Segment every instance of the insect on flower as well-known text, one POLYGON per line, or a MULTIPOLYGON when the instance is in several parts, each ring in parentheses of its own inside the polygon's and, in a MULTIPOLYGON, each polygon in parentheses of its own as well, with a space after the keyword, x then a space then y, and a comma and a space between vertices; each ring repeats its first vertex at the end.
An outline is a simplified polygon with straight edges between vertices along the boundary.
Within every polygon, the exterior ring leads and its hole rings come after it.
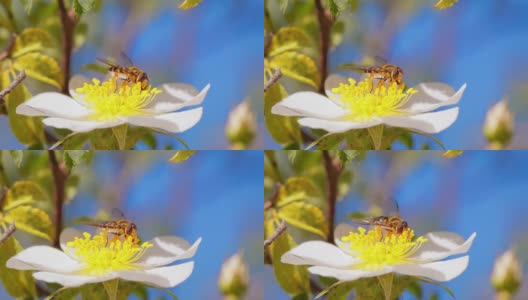
POLYGON ((112 75, 115 80, 122 80, 121 88, 126 85, 132 85, 135 83, 141 83, 141 89, 144 90, 148 88, 149 84, 149 79, 147 73, 138 67, 134 65, 132 61, 125 53, 121 52, 121 57, 127 62, 127 66, 118 65, 107 60, 100 58, 96 59, 105 64, 109 66, 108 70, 112 75))
POLYGON ((402 68, 396 65, 388 63, 386 59, 376 56, 375 59, 380 63, 375 66, 365 66, 352 63, 349 63, 341 65, 341 68, 345 69, 349 69, 362 72, 369 75, 370 79, 379 79, 378 86, 379 87, 386 83, 396 83, 400 88, 404 88, 403 73, 402 68))
POLYGON ((395 199, 391 198, 391 199, 384 202, 388 203, 391 207, 390 213, 387 215, 376 216, 367 218, 359 219, 353 219, 354 223, 362 225, 374 226, 378 226, 386 232, 386 233, 400 235, 409 228, 408 224, 404 219, 399 216, 399 208, 398 204, 395 199))
POLYGON ((116 208, 112 208, 112 220, 98 223, 96 222, 81 222, 81 224, 98 227, 102 229, 105 234, 113 234, 115 240, 122 238, 125 240, 130 237, 132 239, 132 243, 136 244, 139 243, 139 239, 136 224, 128 220, 120 210, 116 208))

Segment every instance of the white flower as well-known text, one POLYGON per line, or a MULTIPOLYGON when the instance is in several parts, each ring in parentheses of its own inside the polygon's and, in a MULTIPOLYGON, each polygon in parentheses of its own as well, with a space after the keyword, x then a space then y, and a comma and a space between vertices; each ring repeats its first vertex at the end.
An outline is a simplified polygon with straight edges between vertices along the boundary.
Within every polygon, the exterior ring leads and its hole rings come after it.
POLYGON ((54 92, 49 92, 38 94, 17 107, 16 112, 21 115, 34 116, 45 116, 43 123, 48 126, 68 129, 74 132, 86 132, 101 128, 108 128, 128 123, 137 126, 157 128, 171 132, 182 132, 191 128, 201 119, 202 113, 201 107, 179 112, 175 111, 188 106, 198 105, 202 103, 210 87, 208 84, 200 93, 192 86, 180 83, 171 83, 163 84, 158 88, 148 87, 142 91, 140 83, 123 85, 111 78, 101 83, 97 78, 90 81, 86 78, 81 76, 74 76, 70 81, 70 93, 73 98, 54 92))
POLYGON ((272 107, 272 113, 284 116, 297 116, 301 117, 298 121, 300 125, 316 129, 323 129, 331 133, 341 133, 353 129, 366 128, 382 124, 397 127, 411 128, 428 133, 437 133, 447 128, 454 123, 458 116, 458 107, 432 112, 440 107, 457 104, 466 88, 465 84, 456 92, 448 85, 441 83, 422 83, 405 91, 394 82, 388 87, 384 85, 379 86, 368 77, 358 83, 353 79, 346 79, 338 75, 331 75, 326 79, 325 86, 327 97, 314 92, 297 92, 287 97, 272 107))
POLYGON ((256 120, 255 113, 251 109, 249 102, 246 100, 236 106, 229 114, 228 121, 226 127, 226 134, 231 143, 238 149, 245 149, 251 144, 255 137, 256 133, 256 120))
POLYGON ((488 111, 485 119, 484 126, 483 130, 486 137, 490 143, 495 144, 496 148, 501 149, 505 147, 510 141, 512 137, 514 130, 514 117, 513 113, 509 107, 507 99, 503 99, 497 103, 492 106, 488 111))
POLYGON ((249 280, 249 274, 248 269, 246 264, 243 260, 243 256, 241 252, 239 252, 227 259, 223 264, 221 268, 218 285, 220 289, 224 295, 235 295, 239 298, 244 295, 247 289, 249 280))
POLYGON ((37 270, 33 275, 35 279, 53 283, 57 283, 65 287, 77 287, 85 284, 101 282, 119 278, 126 280, 142 282, 151 285, 167 288, 176 286, 185 280, 191 275, 194 265, 193 261, 170 266, 165 266, 176 261, 193 257, 201 241, 201 237, 191 246, 188 242, 180 238, 172 236, 157 237, 152 240, 141 245, 133 242, 131 238, 124 241, 118 240, 108 240, 104 231, 92 237, 89 233, 82 233, 74 229, 68 228, 62 232, 60 238, 62 251, 49 246, 34 246, 26 249, 7 260, 7 267, 22 270, 37 270))
POLYGON ((520 263, 514 250, 510 249, 504 253, 496 259, 492 273, 492 277, 491 280, 494 287, 499 291, 505 291, 511 294, 515 294, 521 285, 523 281, 522 266, 520 263))
POLYGON ((438 281, 448 281, 460 275, 467 268, 469 261, 469 255, 447 260, 441 260, 449 256, 467 253, 477 233, 472 234, 466 241, 460 236, 454 233, 446 232, 432 232, 415 239, 411 228, 399 235, 387 236, 379 226, 367 232, 361 226, 357 231, 349 225, 341 224, 335 229, 335 241, 336 245, 321 241, 310 241, 301 244, 284 254, 280 260, 284 263, 299 265, 312 265, 308 269, 310 273, 317 275, 336 278, 341 282, 357 280, 361 278, 379 276, 390 273, 397 273, 406 275, 426 277, 438 281))

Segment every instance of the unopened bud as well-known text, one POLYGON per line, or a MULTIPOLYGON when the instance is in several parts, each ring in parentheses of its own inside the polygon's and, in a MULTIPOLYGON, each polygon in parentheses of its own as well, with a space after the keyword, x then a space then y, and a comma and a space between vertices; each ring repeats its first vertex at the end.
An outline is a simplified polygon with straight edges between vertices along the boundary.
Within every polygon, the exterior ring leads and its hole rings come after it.
POLYGON ((243 254, 239 252, 227 259, 222 266, 221 270, 218 284, 221 291, 226 297, 226 299, 241 299, 246 292, 248 287, 249 279, 249 275, 247 267, 243 260, 243 254))
POLYGON ((487 113, 484 125, 484 134, 490 144, 490 147, 494 149, 502 149, 506 147, 510 141, 512 137, 514 129, 514 117, 512 112, 509 107, 506 99, 505 98, 491 107, 487 113))
POLYGON ((244 101, 239 104, 231 111, 229 115, 228 120, 226 127, 226 133, 227 137, 231 144, 234 149, 246 149, 250 146, 254 139, 256 135, 256 118, 254 113, 251 109, 250 105, 248 101, 244 101))
POLYGON ((510 249, 497 258, 495 262, 492 274, 491 281, 494 287, 498 293, 506 293, 510 295, 514 295, 517 291, 521 285, 523 278, 521 266, 516 255, 514 251, 510 249))

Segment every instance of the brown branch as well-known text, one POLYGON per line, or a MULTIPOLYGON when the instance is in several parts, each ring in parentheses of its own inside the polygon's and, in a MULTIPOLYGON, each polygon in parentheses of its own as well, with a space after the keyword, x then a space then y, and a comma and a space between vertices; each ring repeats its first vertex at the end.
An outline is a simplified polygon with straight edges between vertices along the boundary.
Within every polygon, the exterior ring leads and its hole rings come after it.
POLYGON ((7 186, 2 186, 0 189, 0 208, 2 208, 6 197, 7 197, 7 193, 8 189, 7 186))
POLYGON ((283 219, 278 227, 276 228, 274 233, 267 239, 264 242, 264 247, 266 247, 272 244, 274 240, 276 240, 282 233, 286 231, 287 227, 286 223, 283 219))
POLYGON ((12 34, 5 49, 4 50, 0 52, 0 61, 2 61, 5 59, 10 57, 11 55, 12 50, 15 44, 15 41, 17 36, 16 34, 12 34))
POLYGON ((264 92, 265 92, 282 77, 282 73, 280 68, 277 68, 269 79, 266 83, 264 87, 264 92))
POLYGON ((69 82, 71 65, 71 56, 73 48, 74 43, 73 43, 75 24, 76 26, 77 20, 75 14, 72 10, 67 10, 65 5, 64 0, 57 0, 60 16, 62 27, 62 53, 61 62, 63 70, 63 81, 61 87, 61 92, 66 95, 69 95, 68 82, 69 82))
POLYGON ((327 180, 327 214, 326 216, 328 224, 329 231, 327 237, 327 241, 330 243, 334 243, 334 236, 333 231, 335 220, 335 211, 338 194, 338 188, 339 178, 342 168, 337 160, 332 159, 332 158, 327 150, 323 150, 322 152, 326 174, 327 180))
POLYGON ((16 231, 16 227, 14 223, 14 222, 9 224, 7 229, 0 238, 0 244, 4 242, 6 240, 16 231))
POLYGON ((328 74, 328 54, 330 46, 331 30, 334 21, 329 11, 324 8, 321 0, 315 0, 315 4, 319 26, 319 67, 321 74, 318 91, 322 94, 325 92, 324 85, 325 80, 328 74))
POLYGON ((7 88, 1 91, 0 92, 0 113, 7 114, 7 109, 5 105, 5 96, 8 94, 15 88, 26 78, 26 74, 24 69, 22 69, 18 75, 16 77, 13 82, 10 83, 7 88))
POLYGON ((54 188, 54 219, 55 231, 53 242, 53 247, 60 248, 60 241, 59 239, 63 224, 63 209, 65 198, 65 183, 69 173, 64 166, 59 163, 56 156, 56 151, 48 150, 49 161, 52 173, 54 188))

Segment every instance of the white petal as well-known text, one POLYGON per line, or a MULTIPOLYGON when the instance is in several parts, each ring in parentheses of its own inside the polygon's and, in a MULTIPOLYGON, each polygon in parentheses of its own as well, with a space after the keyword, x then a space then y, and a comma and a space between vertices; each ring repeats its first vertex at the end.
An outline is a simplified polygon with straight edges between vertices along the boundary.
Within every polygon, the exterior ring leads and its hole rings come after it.
POLYGON ((449 232, 431 232, 423 236, 429 240, 421 246, 418 251, 413 254, 412 259, 418 261, 423 262, 439 260, 454 255, 463 254, 468 252, 477 233, 474 233, 466 240, 458 234, 449 232))
POLYGON ((9 259, 6 264, 7 267, 22 270, 34 270, 55 272, 64 273, 74 272, 82 269, 83 265, 78 262, 73 260, 63 252, 52 247, 48 246, 33 246, 22 251, 9 259))
POLYGON ((68 129, 74 132, 88 132, 97 129, 108 128, 120 125, 124 123, 122 120, 103 122, 99 121, 83 120, 73 120, 69 119, 59 118, 51 117, 53 118, 47 118, 43 120, 43 123, 48 126, 52 127, 68 129))
POLYGON ((285 116, 293 116, 312 117, 324 119, 337 119, 347 114, 347 110, 344 109, 336 104, 326 97, 314 92, 297 92, 287 97, 272 107, 272 113, 275 114, 285 116))
POLYGON ((181 83, 169 83, 161 85, 160 88, 163 92, 155 97, 151 103, 143 109, 152 113, 163 113, 175 111, 184 107, 188 106, 201 104, 205 98, 210 87, 208 83, 200 92, 194 87, 190 85, 181 83))
POLYGON ((344 223, 338 225, 334 231, 334 240, 335 244, 339 246, 342 250, 349 254, 353 256, 353 253, 349 250, 350 248, 350 244, 349 242, 345 242, 341 240, 341 237, 346 236, 348 236, 350 232, 357 232, 356 228, 348 224, 344 223))
POLYGON ((33 274, 34 278, 41 281, 52 283, 57 283, 65 287, 77 287, 85 284, 101 282, 111 280, 117 277, 112 274, 104 276, 90 276, 82 275, 66 274, 62 274, 50 272, 37 272, 33 274))
POLYGON ((355 129, 366 128, 378 125, 383 122, 377 120, 366 122, 362 122, 344 121, 328 120, 313 118, 302 118, 298 120, 299 124, 306 127, 317 129, 323 129, 331 133, 340 133, 345 132, 349 130, 355 129))
POLYGON ((85 101, 83 101, 84 95, 82 94, 77 94, 76 89, 82 87, 86 83, 91 83, 91 80, 86 77, 82 75, 75 75, 70 79, 69 84, 69 92, 72 97, 78 102, 81 104, 85 101))
POLYGON ((466 88, 466 83, 456 92, 447 84, 434 82, 436 83, 423 83, 413 88, 420 91, 412 96, 404 106, 400 107, 408 112, 419 113, 428 111, 432 111, 440 107, 457 104, 461 98, 466 88))
POLYGON ((148 249, 145 253, 135 264, 144 267, 149 267, 149 268, 166 265, 178 260, 190 258, 194 256, 200 244, 202 239, 200 238, 191 246, 187 241, 181 238, 172 236, 164 236, 158 237, 149 242, 154 246, 148 249))
POLYGON ((469 256, 464 256, 458 258, 444 261, 440 261, 422 264, 411 264, 397 265, 393 266, 394 272, 406 275, 426 277, 438 281, 448 281, 453 279, 460 275, 467 268, 469 261, 469 256))
POLYGON ((281 262, 296 265, 316 265, 334 267, 348 267, 358 262, 358 260, 342 251, 339 247, 329 243, 321 241, 309 241, 300 244, 281 256, 281 262))
POLYGON ((51 92, 44 92, 36 95, 20 105, 16 109, 16 113, 19 114, 29 116, 48 116, 52 117, 75 118, 73 119, 83 118, 91 114, 91 110, 79 104, 72 98, 59 93, 51 92))
POLYGON ((334 94, 331 90, 334 88, 338 87, 341 83, 346 84, 348 84, 348 79, 340 75, 334 74, 330 74, 325 81, 325 92, 326 94, 333 102, 338 103, 338 95, 334 94))
POLYGON ((341 281, 352 281, 361 278, 371 277, 383 275, 392 272, 392 269, 388 267, 378 270, 370 270, 348 269, 341 269, 322 266, 314 266, 308 268, 308 271, 313 274, 322 276, 335 278, 341 281))
POLYGON ((143 116, 132 116, 124 118, 125 121, 131 124, 144 127, 150 127, 162 129, 167 131, 176 133, 185 131, 191 128, 198 123, 202 116, 203 111, 202 107, 194 109, 181 112, 177 112, 157 115, 143 116))
POLYGON ((459 107, 453 108, 441 111, 428 113, 419 114, 411 116, 397 116, 383 117, 382 119, 385 124, 396 127, 410 128, 422 131, 428 133, 437 133, 443 131, 454 123, 458 117, 459 107))
POLYGON ((191 275, 194 265, 193 261, 185 263, 172 266, 151 269, 139 271, 121 271, 117 273, 120 278, 131 281, 143 282, 148 284, 165 288, 170 288, 175 286, 179 284, 185 280, 191 275))

